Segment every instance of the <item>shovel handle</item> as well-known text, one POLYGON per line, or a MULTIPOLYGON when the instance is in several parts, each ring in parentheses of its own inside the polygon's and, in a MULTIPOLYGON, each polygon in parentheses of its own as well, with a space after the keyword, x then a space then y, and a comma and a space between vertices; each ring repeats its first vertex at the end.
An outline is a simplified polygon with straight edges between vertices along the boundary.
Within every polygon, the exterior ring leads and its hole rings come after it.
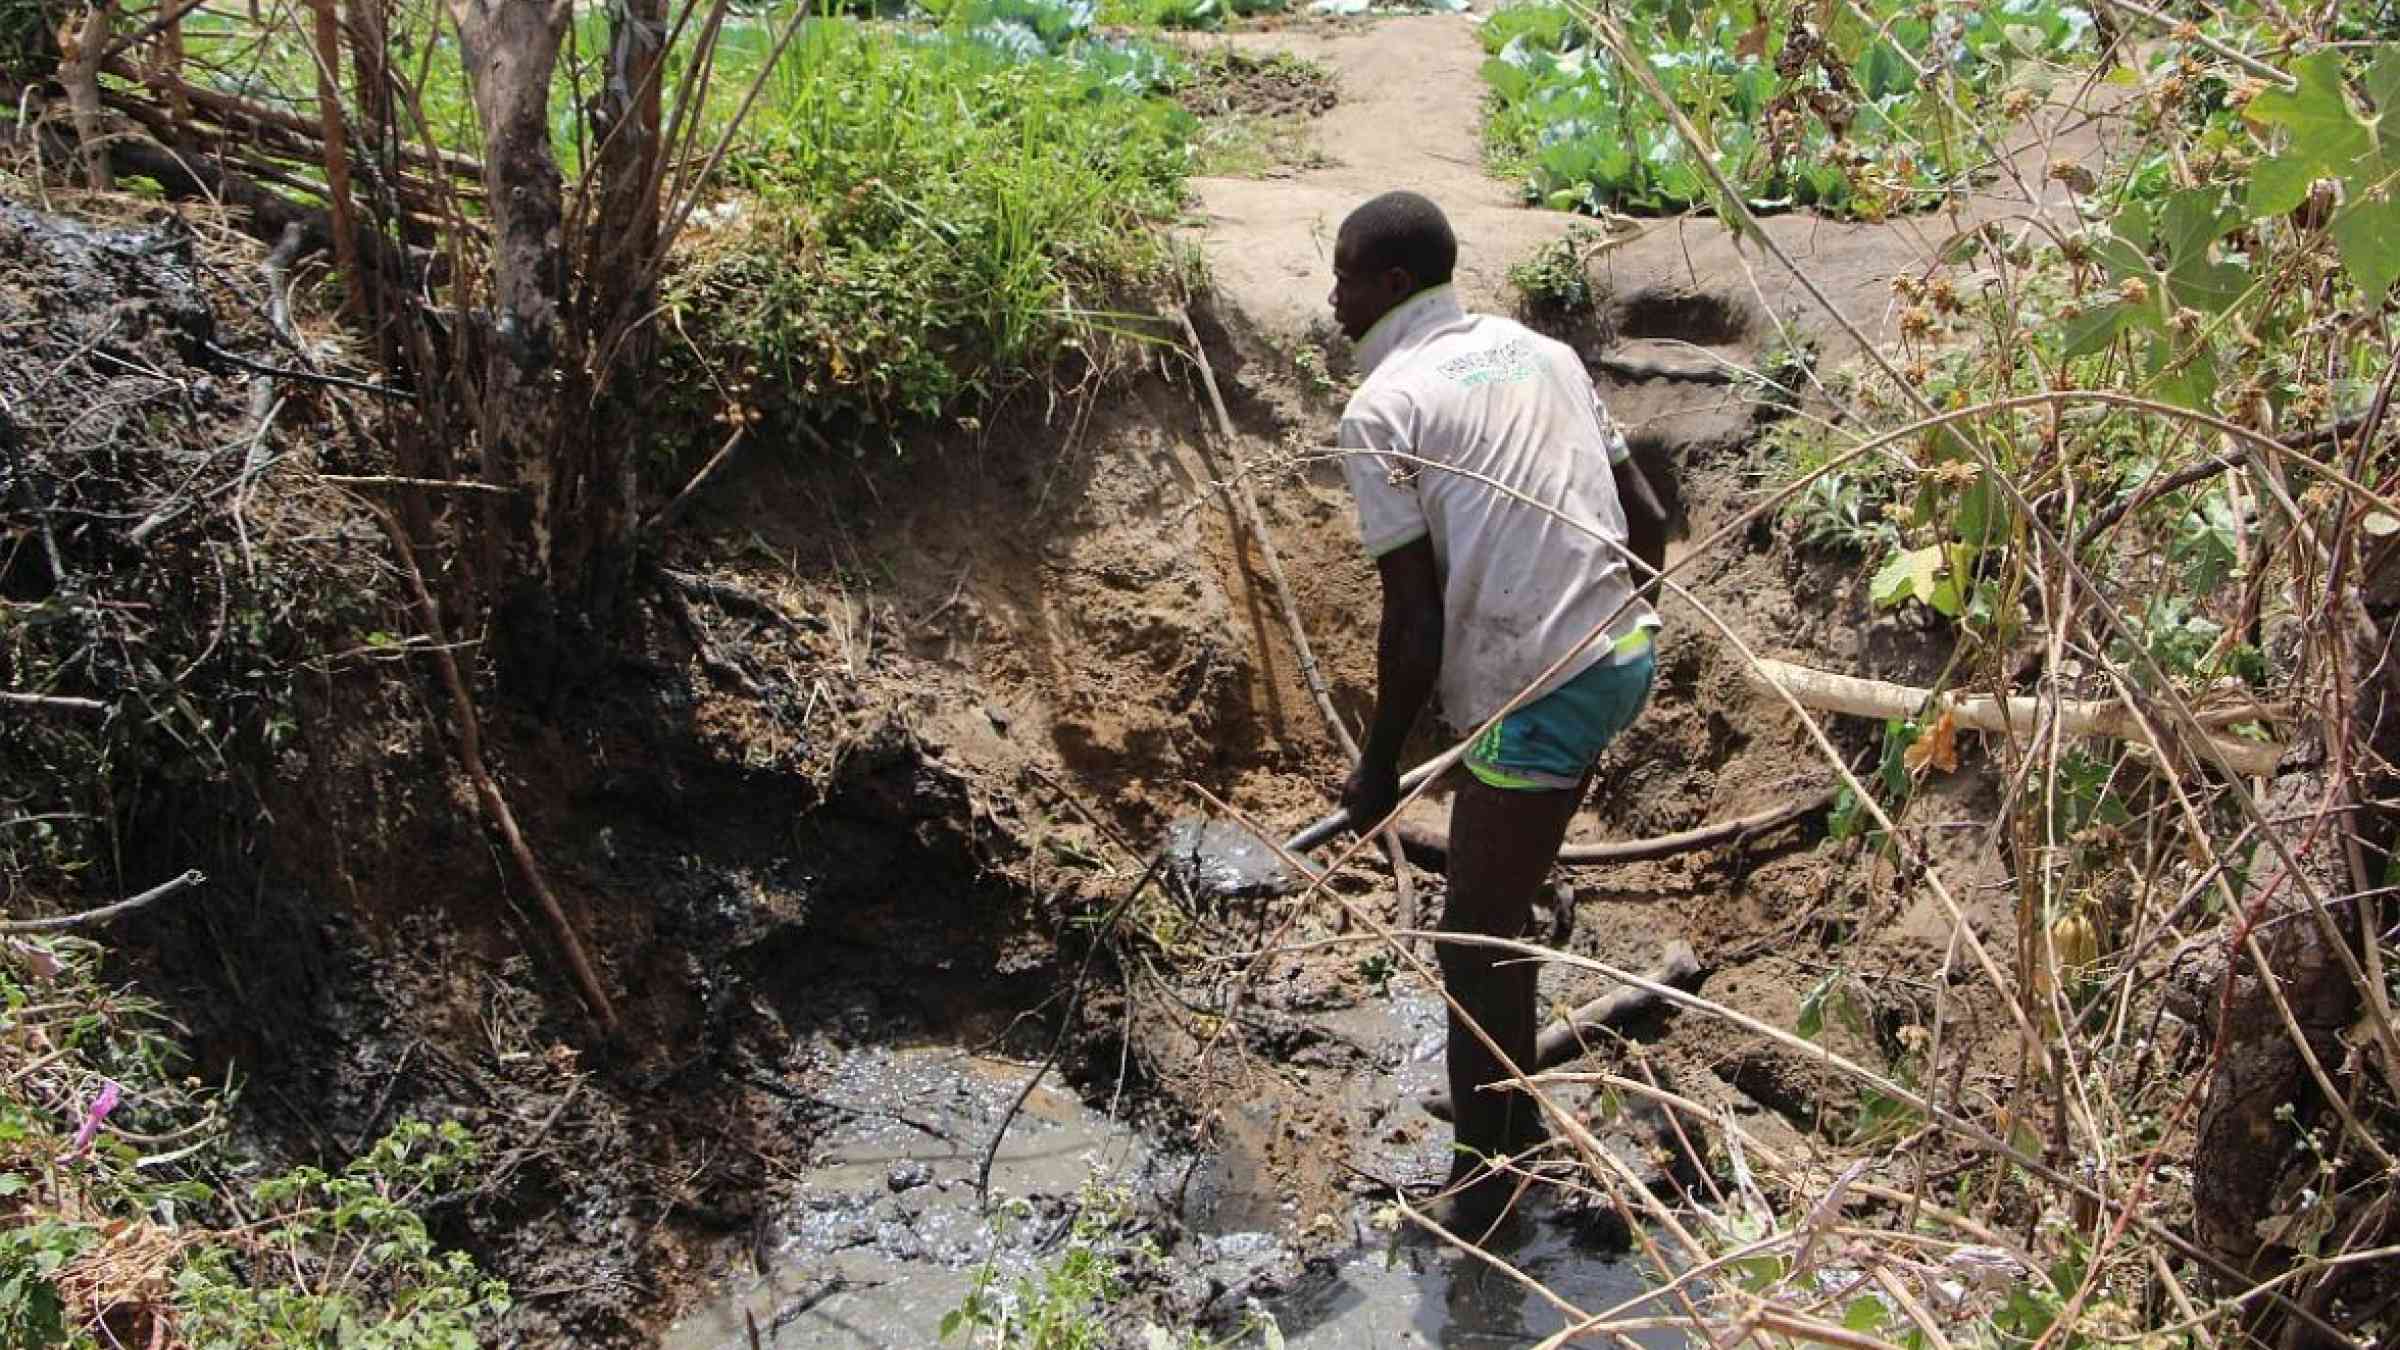
MULTIPOLYGON (((1283 843, 1285 851, 1297 854, 1304 853, 1326 842, 1351 825, 1350 815, 1346 808, 1339 808, 1316 821, 1283 843)), ((1440 761, 1438 757, 1415 767, 1402 776, 1398 783, 1403 795, 1429 778, 1440 761)))

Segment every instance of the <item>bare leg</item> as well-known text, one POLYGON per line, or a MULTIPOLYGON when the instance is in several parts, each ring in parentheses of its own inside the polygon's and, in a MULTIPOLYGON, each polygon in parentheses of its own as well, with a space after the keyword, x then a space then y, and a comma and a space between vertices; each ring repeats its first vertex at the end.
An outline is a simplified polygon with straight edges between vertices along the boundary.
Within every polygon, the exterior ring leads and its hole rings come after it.
MULTIPOLYGON (((1441 929, 1514 939, 1525 934, 1538 888, 1544 882, 1582 795, 1581 791, 1505 791, 1472 780, 1459 788, 1452 808, 1447 896, 1441 929)), ((1537 1031, 1535 963, 1490 948, 1437 943, 1437 956, 1448 992, 1519 1071, 1531 1072, 1537 1031)), ((1513 1076, 1452 1009, 1450 1013, 1446 1060, 1458 1145, 1478 1156, 1518 1152, 1545 1136, 1537 1108, 1519 1091, 1485 1089, 1513 1076)), ((1489 1224, 1513 1187, 1512 1179, 1498 1178, 1462 1194, 1457 1217, 1478 1228, 1489 1224)), ((1451 1182, 1465 1181, 1480 1164, 1464 1151, 1454 1161, 1451 1182)))

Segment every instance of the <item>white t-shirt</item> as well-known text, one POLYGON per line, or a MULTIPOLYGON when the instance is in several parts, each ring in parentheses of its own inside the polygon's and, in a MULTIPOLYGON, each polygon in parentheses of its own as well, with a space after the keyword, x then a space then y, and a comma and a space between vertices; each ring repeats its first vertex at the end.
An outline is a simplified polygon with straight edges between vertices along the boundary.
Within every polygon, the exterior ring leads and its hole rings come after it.
POLYGON ((1444 645, 1438 688, 1444 718, 1463 732, 1478 725, 1605 621, 1603 634, 1534 691, 1536 698, 1613 655, 1613 644, 1659 622, 1651 607, 1632 598, 1637 585, 1621 551, 1628 529, 1611 468, 1629 453, 1580 360, 1570 348, 1503 317, 1466 314, 1449 286, 1419 292, 1383 317, 1358 345, 1366 379, 1344 409, 1338 445, 1382 454, 1344 454, 1342 465, 1357 504, 1362 541, 1374 557, 1429 537, 1444 593, 1444 645), (1558 516, 1494 488, 1494 482, 1554 509, 1558 516))

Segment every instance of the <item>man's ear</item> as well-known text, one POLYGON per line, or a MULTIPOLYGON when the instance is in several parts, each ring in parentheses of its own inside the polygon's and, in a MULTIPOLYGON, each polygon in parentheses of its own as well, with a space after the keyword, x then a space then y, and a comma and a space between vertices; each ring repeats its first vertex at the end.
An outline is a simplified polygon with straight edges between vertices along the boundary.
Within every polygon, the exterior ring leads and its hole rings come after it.
POLYGON ((1396 298, 1403 299, 1413 295, 1422 288, 1418 285, 1413 275, 1406 268, 1396 266, 1385 269, 1384 282, 1396 298))

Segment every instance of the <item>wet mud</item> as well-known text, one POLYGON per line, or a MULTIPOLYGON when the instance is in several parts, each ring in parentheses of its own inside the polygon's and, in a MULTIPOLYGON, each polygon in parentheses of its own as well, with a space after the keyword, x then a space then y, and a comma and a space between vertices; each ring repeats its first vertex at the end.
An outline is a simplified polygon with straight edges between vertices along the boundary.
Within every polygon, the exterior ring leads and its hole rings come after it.
MULTIPOLYGON (((1111 1316, 1126 1337, 1146 1315, 1229 1333, 1258 1310, 1273 1316, 1288 1346, 1338 1350, 1407 1346, 1467 1347, 1526 1344, 1569 1324, 1559 1304, 1505 1274, 1399 1226, 1378 1173, 1421 1185, 1446 1164, 1445 1130, 1413 1127, 1411 1097, 1439 1081, 1442 1017, 1437 1000, 1401 990, 1328 1015, 1325 1031, 1365 1052, 1344 1078, 1342 1096, 1365 1141, 1350 1164, 1362 1184, 1338 1212, 1303 1217, 1281 1196, 1270 1158, 1239 1141, 1276 1128, 1272 1102, 1236 1107, 1245 1124, 1222 1148, 1196 1152, 1183 1134, 1135 1124, 1137 1102, 1099 1082, 1078 1090, 1049 1078, 1008 1111, 1033 1069, 947 1045, 867 1046, 849 1053, 815 1090, 844 1104, 844 1119, 819 1139, 817 1161, 763 1207, 750 1249, 662 1337, 664 1350, 747 1350, 755 1327, 759 1346, 912 1347, 936 1344, 944 1320, 982 1281, 1005 1297, 1021 1278, 1037 1279, 1079 1221, 1097 1208, 1117 1207, 1113 1242, 1155 1253, 1127 1270, 1132 1297, 1111 1316), (1005 1117, 1009 1124, 993 1157, 989 1208, 976 1187, 983 1153, 1005 1117)), ((1491 1248, 1573 1307, 1595 1312, 1640 1293, 1647 1283, 1612 1225, 1543 1201, 1497 1236, 1491 1248)))

